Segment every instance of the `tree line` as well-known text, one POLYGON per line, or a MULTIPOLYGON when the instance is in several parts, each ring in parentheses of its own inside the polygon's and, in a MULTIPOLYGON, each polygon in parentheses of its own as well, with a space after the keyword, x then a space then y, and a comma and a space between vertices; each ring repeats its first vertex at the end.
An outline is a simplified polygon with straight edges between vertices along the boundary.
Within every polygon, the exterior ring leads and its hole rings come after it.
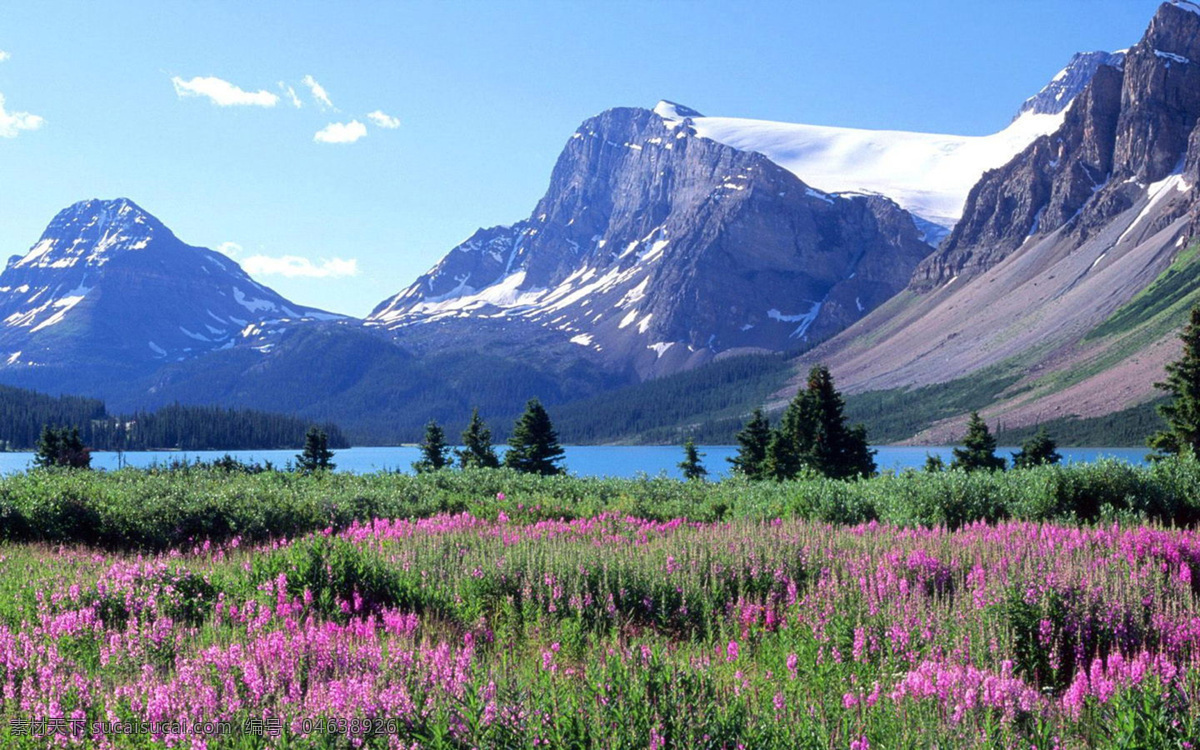
MULTIPOLYGON (((14 387, 0 386, 0 450, 29 450, 37 448, 46 427, 76 429, 83 444, 94 450, 138 450, 171 449, 194 451, 226 449, 259 450, 290 448, 302 444, 309 422, 296 417, 247 409, 172 404, 154 411, 140 410, 130 415, 112 415, 101 400, 74 396, 53 396, 14 387)), ((322 427, 334 448, 348 447, 349 443, 338 426, 325 423, 322 427)))

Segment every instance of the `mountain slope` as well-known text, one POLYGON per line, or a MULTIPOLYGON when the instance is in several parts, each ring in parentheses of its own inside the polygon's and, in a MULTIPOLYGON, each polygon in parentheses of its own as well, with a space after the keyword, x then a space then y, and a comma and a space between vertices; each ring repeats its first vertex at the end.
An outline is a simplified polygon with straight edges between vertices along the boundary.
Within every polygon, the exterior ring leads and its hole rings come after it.
MULTIPOLYGON (((983 414, 1011 427, 1075 415, 1092 417, 1142 403, 1156 396, 1152 385, 1178 350, 1174 335, 1188 308, 1200 299, 1195 253, 1188 249, 1197 233, 1200 173, 1200 64, 1200 11, 1199 6, 1183 2, 1162 4, 1141 41, 1127 52, 1122 67, 1101 65, 1056 132, 1040 138, 1002 168, 988 172, 969 194, 963 219, 942 247, 921 264, 908 289, 804 359, 829 362, 843 387, 858 393, 975 379, 989 373, 1006 381, 983 414)), ((928 424, 917 440, 951 440, 961 432, 962 415, 928 424)))
POLYGON ((402 346, 472 348, 508 339, 526 356, 545 358, 543 349, 521 343, 533 335, 574 345, 576 359, 617 373, 631 370, 640 378, 675 372, 732 352, 789 350, 833 334, 900 289, 917 263, 930 251, 910 215, 885 198, 874 196, 839 197, 818 192, 762 155, 735 149, 700 136, 689 118, 673 119, 648 110, 624 108, 608 111, 585 122, 570 139, 553 172, 550 187, 529 218, 510 227, 480 230, 404 291, 378 306, 366 323, 390 331, 402 346))

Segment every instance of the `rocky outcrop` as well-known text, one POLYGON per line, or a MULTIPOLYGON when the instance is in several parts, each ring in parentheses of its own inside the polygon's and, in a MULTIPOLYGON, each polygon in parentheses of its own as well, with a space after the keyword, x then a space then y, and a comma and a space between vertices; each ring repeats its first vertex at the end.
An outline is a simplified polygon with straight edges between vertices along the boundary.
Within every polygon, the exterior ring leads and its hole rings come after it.
POLYGON ((642 376, 681 369, 732 350, 789 350, 834 334, 898 291, 929 248, 909 215, 884 197, 829 195, 813 189, 760 154, 742 151, 696 135, 686 108, 663 103, 657 111, 627 108, 610 110, 585 122, 572 136, 552 172, 549 189, 528 219, 512 226, 480 230, 404 291, 377 307, 367 323, 390 330, 400 341, 425 337, 417 328, 438 322, 459 332, 446 345, 475 346, 479 321, 504 319, 517 337, 524 326, 554 330, 580 347, 580 353, 616 369, 632 367, 642 376))

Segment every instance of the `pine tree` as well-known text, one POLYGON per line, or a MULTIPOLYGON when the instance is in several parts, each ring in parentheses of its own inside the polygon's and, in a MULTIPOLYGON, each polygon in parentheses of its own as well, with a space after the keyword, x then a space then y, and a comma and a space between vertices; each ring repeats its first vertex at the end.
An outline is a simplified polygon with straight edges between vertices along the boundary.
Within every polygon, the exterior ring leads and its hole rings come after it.
POLYGON ((538 399, 533 397, 527 404, 526 410, 516 423, 508 443, 509 447, 504 460, 504 465, 521 472, 548 475, 561 474, 564 470, 559 465, 564 453, 558 442, 558 438, 548 415, 538 399))
POLYGON ((1191 310, 1189 322, 1179 334, 1184 346, 1180 359, 1166 366, 1167 379, 1163 382, 1155 383, 1155 387, 1171 395, 1172 400, 1158 407, 1159 413, 1167 423, 1167 428, 1150 437, 1147 444, 1161 454, 1177 455, 1184 454, 1200 457, 1200 305, 1191 310))
POLYGON ((760 480, 769 476, 767 460, 772 435, 769 422, 761 408, 754 411, 749 421, 736 437, 739 447, 738 454, 727 460, 732 464, 734 472, 752 480, 760 480))
POLYGON ((924 468, 924 472, 935 473, 945 471, 946 466, 940 455, 931 454, 927 453, 924 468))
POLYGON ((413 464, 413 468, 419 473, 436 471, 446 467, 450 463, 449 454, 450 450, 445 441, 444 431, 436 421, 430 419, 425 428, 424 440, 420 448, 422 458, 413 464))
POLYGON ((861 425, 847 426, 844 414, 844 401, 835 387, 831 373, 826 366, 815 365, 810 371, 806 387, 798 392, 786 410, 781 424, 768 449, 768 465, 773 476, 782 479, 795 477, 801 467, 807 467, 827 477, 842 479, 875 474, 874 451, 869 449, 865 427, 861 425))
POLYGON ((477 408, 473 410, 471 419, 466 430, 462 433, 463 447, 456 452, 461 468, 498 468, 500 463, 491 441, 491 432, 481 418, 477 408))
POLYGON ((1013 467, 1020 469, 1043 465, 1058 464, 1063 457, 1057 451, 1057 445, 1045 428, 1041 427, 1035 435, 1023 443, 1020 451, 1013 455, 1013 467))
POLYGON ((995 455, 996 440, 989 430, 987 425, 977 412, 972 412, 968 425, 967 433, 963 441, 963 447, 953 449, 954 460, 951 465, 951 469, 962 469, 966 471, 985 470, 1003 470, 1006 465, 1005 459, 995 455))
POLYGON ((305 444, 302 453, 297 455, 297 470, 303 473, 311 473, 321 471, 333 471, 337 466, 330 461, 335 454, 328 448, 328 434, 316 425, 308 427, 305 437, 305 444))
POLYGON ((685 459, 677 465, 682 471, 683 475, 686 480, 702 480, 708 473, 706 469, 701 462, 703 454, 699 453, 693 439, 689 437, 684 444, 685 459))

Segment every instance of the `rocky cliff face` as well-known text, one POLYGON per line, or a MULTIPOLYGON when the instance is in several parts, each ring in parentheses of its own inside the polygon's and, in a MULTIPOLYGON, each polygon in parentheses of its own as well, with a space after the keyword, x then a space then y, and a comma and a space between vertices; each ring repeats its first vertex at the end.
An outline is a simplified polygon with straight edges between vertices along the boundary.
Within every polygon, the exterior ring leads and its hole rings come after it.
POLYGON ((618 369, 632 366, 642 376, 682 369, 731 350, 788 350, 833 334, 898 291, 918 261, 929 252, 911 216, 883 197, 829 195, 813 189, 762 155, 739 150, 698 136, 690 120, 696 112, 665 102, 655 111, 627 108, 610 110, 585 122, 570 139, 551 176, 550 187, 529 218, 512 226, 480 230, 410 287, 375 309, 367 323, 390 330, 400 341, 423 338, 421 327, 434 323, 461 333, 445 344, 471 346, 481 324, 494 335, 501 320, 515 337, 528 329, 555 332, 578 347, 581 355, 618 369))
MULTIPOLYGON (((1200 117, 1200 7, 1186 1, 1162 4, 1143 38, 1119 60, 1110 59, 1098 64, 1090 82, 1068 111, 1060 131, 1038 139, 1006 166, 986 174, 969 195, 963 218, 941 249, 921 264, 914 275, 913 288, 924 293, 960 276, 973 276, 994 266, 1035 235, 1044 235, 1061 230, 1080 243, 1104 228, 1111 219, 1142 200, 1151 200, 1163 191, 1162 181, 1183 175, 1194 151, 1193 132, 1200 117)), ((1164 216, 1159 224, 1168 223, 1178 216, 1164 216)), ((1184 183, 1171 184, 1172 192, 1184 183)))
POLYGON ((232 346, 244 331, 269 320, 340 317, 297 305, 252 280, 234 261, 211 250, 186 245, 155 218, 127 199, 82 201, 61 211, 26 255, 13 257, 0 275, 0 361, 5 377, 51 388, 52 372, 72 373, 82 379, 111 377, 113 368, 122 372, 139 371, 232 346))

